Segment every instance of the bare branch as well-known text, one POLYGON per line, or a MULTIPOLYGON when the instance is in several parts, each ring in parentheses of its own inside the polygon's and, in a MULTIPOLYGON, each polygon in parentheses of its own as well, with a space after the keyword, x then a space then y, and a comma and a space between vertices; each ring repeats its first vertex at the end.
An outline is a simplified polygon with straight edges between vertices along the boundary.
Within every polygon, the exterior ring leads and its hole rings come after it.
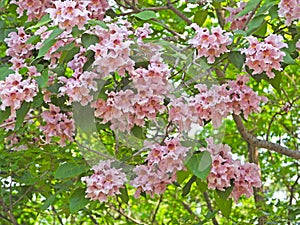
POLYGON ((156 220, 156 216, 158 211, 163 198, 163 195, 161 195, 159 199, 158 203, 152 215, 151 224, 154 224, 156 220))
POLYGON ((171 10, 181 18, 189 25, 193 24, 191 23, 193 22, 184 15, 184 14, 174 7, 172 3, 171 4, 170 0, 167 0, 167 7, 171 10))
POLYGON ((264 148, 290 157, 299 160, 300 158, 300 151, 294 150, 292 150, 286 147, 273 143, 269 141, 261 140, 251 134, 245 127, 240 116, 236 115, 233 115, 234 120, 236 124, 238 130, 241 135, 245 141, 246 141, 250 144, 260 148, 264 148))
MULTIPOLYGON (((212 205, 210 201, 209 196, 205 190, 203 193, 205 201, 210 212, 213 212, 214 211, 212 205)), ((219 224, 215 217, 214 218, 213 216, 212 221, 214 225, 219 225, 219 224)))

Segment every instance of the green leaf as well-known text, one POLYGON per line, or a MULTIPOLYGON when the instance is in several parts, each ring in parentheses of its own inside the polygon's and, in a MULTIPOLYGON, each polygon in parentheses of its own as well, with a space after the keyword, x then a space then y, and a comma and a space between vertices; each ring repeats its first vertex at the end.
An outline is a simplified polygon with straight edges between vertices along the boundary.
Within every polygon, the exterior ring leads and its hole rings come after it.
POLYGON ((247 34, 249 35, 258 30, 263 24, 263 22, 265 22, 264 20, 266 16, 264 15, 261 15, 254 17, 248 25, 247 34))
POLYGON ((194 18, 194 22, 196 23, 200 26, 202 26, 206 19, 208 15, 208 14, 206 10, 198 10, 195 15, 194 18))
POLYGON ((0 80, 5 80, 6 77, 11 74, 16 73, 7 66, 3 67, 0 67, 0 80))
POLYGON ((54 203, 56 196, 57 195, 51 195, 51 196, 47 198, 43 205, 41 206, 40 210, 43 211, 47 209, 50 205, 54 203))
POLYGON ((36 35, 34 35, 30 37, 26 42, 26 44, 37 44, 40 40, 40 36, 36 35))
POLYGON ((121 194, 119 195, 123 202, 127 204, 128 204, 129 199, 128 192, 126 186, 123 188, 118 189, 120 190, 121 194))
POLYGON ((243 66, 245 60, 245 56, 238 51, 232 51, 228 53, 228 56, 230 61, 237 69, 241 70, 243 66))
POLYGON ((177 181, 179 184, 183 183, 184 180, 188 178, 187 177, 191 174, 187 171, 186 171, 180 170, 182 171, 179 171, 176 173, 177 181))
POLYGON ((140 127, 136 125, 133 125, 135 126, 131 129, 131 133, 136 137, 140 139, 145 139, 146 137, 145 133, 142 127, 140 127))
POLYGON ((39 58, 45 55, 51 47, 55 44, 57 40, 55 38, 61 34, 64 31, 58 28, 57 28, 53 30, 48 39, 44 42, 42 47, 40 48, 37 58, 39 58))
POLYGON ((250 0, 242 11, 238 13, 235 17, 236 18, 240 17, 245 15, 256 8, 256 7, 260 2, 262 0, 250 0))
POLYGON ((284 53, 285 51, 285 56, 283 57, 283 61, 287 64, 298 64, 296 62, 291 56, 288 52, 283 50, 284 53))
POLYGON ((89 202, 89 200, 85 198, 85 189, 81 188, 77 188, 71 196, 69 200, 69 208, 71 213, 75 213, 77 212, 86 206, 89 202))
POLYGON ((231 214, 232 204, 232 198, 227 199, 220 196, 219 196, 218 192, 215 192, 214 196, 215 198, 216 203, 220 210, 223 215, 227 218, 229 218, 230 212, 231 214))
POLYGON ((11 111, 9 107, 6 107, 6 109, 4 111, 0 110, 0 124, 4 122, 8 117, 9 119, 9 117, 11 113, 11 111))
POLYGON ((99 38, 95 35, 89 34, 84 33, 86 34, 83 34, 81 38, 82 44, 85 48, 89 48, 88 47, 95 44, 99 42, 99 38))
POLYGON ((187 168, 191 171, 194 175, 203 180, 207 177, 211 169, 211 165, 212 161, 210 153, 208 151, 204 151, 196 154, 193 154, 192 156, 186 163, 187 168))
POLYGON ((132 15, 142 20, 149 20, 155 18, 157 18, 156 14, 154 13, 156 12, 145 10, 147 11, 143 11, 139 13, 135 14, 132 15))
POLYGON ((267 31, 267 22, 264 20, 262 23, 257 29, 254 33, 254 35, 262 36, 266 36, 265 35, 267 31))
POLYGON ((37 83, 39 87, 39 88, 43 88, 47 86, 47 83, 49 78, 48 73, 48 69, 46 69, 41 75, 41 76, 35 78, 37 83))
POLYGON ((20 109, 17 110, 16 115, 16 119, 15 126, 14 130, 18 130, 21 126, 23 123, 24 119, 28 112, 30 108, 31 104, 28 102, 23 102, 23 103, 20 109))
POLYGON ((202 181, 201 179, 197 179, 196 182, 196 183, 198 187, 202 193, 207 190, 208 186, 206 182, 202 181))
POLYGON ((59 166, 55 172, 54 177, 56 179, 62 179, 66 178, 75 177, 87 171, 89 169, 84 165, 80 165, 73 163, 68 162, 59 166))
POLYGON ((190 191, 192 185, 196 180, 197 179, 196 176, 193 175, 190 179, 185 185, 182 190, 182 197, 185 197, 190 191))
POLYGON ((75 54, 79 53, 80 49, 80 48, 76 46, 76 48, 73 43, 70 44, 73 44, 73 48, 66 50, 63 51, 59 59, 59 63, 62 64, 69 61, 73 58, 75 54))
POLYGON ((26 30, 31 29, 39 28, 40 27, 50 22, 51 21, 53 20, 50 19, 50 15, 48 14, 44 15, 39 21, 39 22, 32 26, 26 29, 26 30))
POLYGON ((89 19, 88 24, 93 25, 98 25, 103 28, 106 29, 108 29, 108 27, 105 22, 93 19, 91 20, 90 21, 89 19))
POLYGON ((231 193, 233 189, 233 186, 230 187, 225 190, 226 191, 216 190, 216 191, 220 198, 225 199, 226 200, 229 196, 231 193))

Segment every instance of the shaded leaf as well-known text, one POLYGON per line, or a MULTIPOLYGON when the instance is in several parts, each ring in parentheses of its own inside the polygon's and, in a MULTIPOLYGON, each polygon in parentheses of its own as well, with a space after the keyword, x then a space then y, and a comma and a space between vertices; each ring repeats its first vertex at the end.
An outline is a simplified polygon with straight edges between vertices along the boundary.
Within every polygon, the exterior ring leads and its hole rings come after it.
POLYGON ((234 66, 240 70, 242 69, 245 59, 245 56, 238 51, 232 51, 228 53, 228 56, 230 61, 234 66))
POLYGON ((123 188, 118 189, 120 190, 121 194, 119 195, 123 202, 127 204, 128 204, 129 199, 128 192, 126 186, 123 188))
POLYGON ((196 180, 197 179, 196 176, 193 175, 190 179, 185 185, 182 190, 182 197, 186 196, 190 191, 192 185, 196 180))
POLYGON ((240 17, 245 15, 256 8, 256 7, 260 2, 262 0, 250 0, 242 11, 238 13, 235 17, 236 18, 240 17))
POLYGON ((37 58, 39 58, 45 55, 49 50, 56 42, 58 40, 54 39, 61 34, 64 31, 58 28, 57 28, 53 30, 48 39, 44 42, 42 47, 40 48, 37 58))
POLYGON ((16 120, 14 130, 18 130, 21 126, 22 125, 26 115, 27 115, 28 112, 30 108, 31 104, 27 102, 23 102, 23 103, 20 109, 17 110, 16 115, 16 120))
POLYGON ((8 67, 0 67, 0 80, 5 80, 6 77, 11 74, 16 73, 8 67))
POLYGON ((57 195, 53 195, 49 196, 41 207, 40 210, 44 211, 45 210, 52 204, 54 203, 56 196, 57 195))
POLYGON ((71 196, 69 200, 69 208, 71 213, 75 213, 82 209, 83 208, 89 203, 89 199, 86 199, 85 196, 85 190, 83 188, 79 188, 74 191, 74 192, 71 196))
POLYGON ((65 163, 59 166, 55 172, 54 177, 56 179, 60 179, 72 177, 75 177, 81 174, 82 173, 86 172, 89 169, 84 165, 80 165, 73 163, 68 163, 70 162, 66 163, 65 163))
POLYGON ((85 48, 89 48, 88 47, 95 44, 99 42, 99 38, 95 35, 91 34, 84 33, 86 34, 83 34, 81 38, 82 44, 85 48))
POLYGON ((210 153, 208 151, 204 151, 193 155, 192 156, 187 162, 186 165, 187 167, 194 175, 203 180, 207 177, 210 171, 212 161, 210 153))
POLYGON ((10 116, 11 112, 10 108, 8 107, 6 107, 6 109, 4 111, 0 110, 0 125, 2 123, 10 116))
POLYGON ((230 212, 231 214, 232 204, 232 198, 227 199, 219 196, 219 195, 216 191, 214 195, 216 203, 220 210, 222 214, 223 215, 227 218, 229 218, 230 212))
POLYGON ((145 139, 146 137, 145 133, 142 127, 140 127, 136 125, 133 125, 135 126, 131 129, 131 133, 136 137, 140 139, 145 139))
POLYGON ((206 19, 208 15, 207 11, 205 10, 206 11, 202 10, 198 10, 195 15, 194 18, 194 22, 198 24, 200 26, 202 26, 206 19))

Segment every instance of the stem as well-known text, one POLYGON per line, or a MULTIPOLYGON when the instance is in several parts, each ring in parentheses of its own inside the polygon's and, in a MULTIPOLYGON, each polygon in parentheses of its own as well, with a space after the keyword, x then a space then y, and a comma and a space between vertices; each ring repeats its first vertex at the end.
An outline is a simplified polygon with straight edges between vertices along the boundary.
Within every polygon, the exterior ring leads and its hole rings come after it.
POLYGON ((158 211, 163 198, 163 195, 161 195, 157 205, 153 213, 152 217, 151 224, 154 224, 156 221, 156 216, 158 211))
MULTIPOLYGON (((210 200, 209 196, 206 191, 203 192, 204 198, 205 200, 208 208, 210 212, 213 212, 214 211, 211 203, 210 200)), ((214 225, 219 225, 219 224, 215 217, 214 218, 213 216, 212 221, 214 225)))

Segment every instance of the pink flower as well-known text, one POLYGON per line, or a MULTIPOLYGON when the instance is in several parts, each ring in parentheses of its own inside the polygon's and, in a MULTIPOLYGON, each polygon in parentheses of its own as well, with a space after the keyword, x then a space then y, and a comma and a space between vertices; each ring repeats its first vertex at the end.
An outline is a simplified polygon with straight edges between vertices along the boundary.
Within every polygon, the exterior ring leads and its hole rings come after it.
POLYGON ((74 74, 72 78, 67 79, 66 77, 59 77, 59 81, 65 85, 59 88, 59 90, 60 94, 58 96, 66 95, 70 98, 68 104, 71 104, 73 102, 80 102, 80 103, 83 107, 93 100, 93 96, 91 94, 92 91, 96 91, 97 89, 97 82, 93 80, 97 77, 97 74, 90 72, 86 71, 81 74, 80 73, 80 72, 74 74))
POLYGON ((163 194, 168 186, 166 185, 173 183, 176 179, 176 172, 181 170, 185 170, 184 161, 185 158, 189 149, 180 145, 179 137, 173 139, 165 141, 165 145, 162 146, 158 144, 147 143, 145 147, 150 148, 151 150, 146 160, 147 165, 143 165, 137 166, 134 170, 137 176, 135 178, 130 184, 137 189, 135 193, 135 198, 139 197, 141 192, 144 192, 152 197, 156 194, 163 194))
POLYGON ((82 182, 86 182, 87 187, 86 194, 86 198, 89 198, 93 200, 98 200, 101 202, 107 201, 107 196, 115 196, 116 194, 120 194, 120 188, 124 188, 124 184, 127 180, 125 173, 122 172, 122 169, 117 169, 111 166, 112 160, 108 160, 104 161, 100 161, 98 165, 93 166, 94 174, 89 177, 85 177, 81 178, 82 182))
POLYGON ((83 1, 77 2, 79 1, 67 0, 63 2, 59 1, 54 1, 53 3, 55 7, 46 9, 45 12, 49 13, 54 25, 58 25, 60 29, 66 29, 68 33, 69 32, 71 31, 73 26, 78 26, 78 28, 82 30, 84 26, 89 18, 88 15, 89 13, 86 8, 87 4, 87 2, 83 1))
POLYGON ((246 60, 245 65, 247 65, 250 69, 254 70, 252 74, 259 74, 265 71, 269 78, 273 78, 276 76, 272 70, 273 69, 280 71, 282 70, 280 63, 283 61, 283 57, 286 56, 284 52, 280 51, 281 48, 288 47, 286 43, 282 43, 283 39, 281 35, 274 35, 272 34, 266 38, 264 42, 259 42, 256 38, 252 37, 247 38, 250 43, 249 47, 246 49, 242 49, 241 52, 246 54, 246 60))
POLYGON ((60 137, 60 145, 65 146, 66 144, 66 140, 73 141, 73 137, 75 134, 75 127, 74 120, 71 118, 68 118, 72 116, 71 112, 68 115, 60 112, 60 108, 55 106, 51 104, 49 104, 49 110, 45 111, 43 111, 41 115, 44 120, 46 121, 46 125, 45 126, 41 126, 40 129, 44 134, 46 138, 46 143, 50 143, 52 137, 60 137))
POLYGON ((290 24, 291 26, 292 21, 297 20, 299 21, 300 17, 300 1, 298 0, 281 0, 278 6, 279 8, 278 12, 279 16, 285 18, 285 25, 289 26, 290 24))
POLYGON ((38 90, 38 88, 37 84, 34 79, 28 78, 26 80, 22 80, 22 76, 20 74, 16 73, 17 74, 10 74, 4 81, 0 81, 0 99, 1 101, 0 110, 4 110, 7 108, 5 107, 10 107, 12 117, 16 115, 16 110, 18 110, 21 106, 24 101, 29 102, 33 101, 33 97, 37 94, 38 90))
POLYGON ((247 163, 243 164, 238 160, 233 160, 230 151, 231 150, 228 145, 218 144, 217 145, 213 143, 213 138, 207 139, 208 146, 205 148, 200 148, 199 151, 210 151, 212 158, 212 167, 210 173, 207 177, 208 187, 210 189, 217 189, 223 191, 227 188, 231 187, 232 183, 234 184, 233 190, 230 196, 234 198, 236 203, 241 195, 245 194, 247 198, 251 197, 253 193, 253 187, 260 187, 261 183, 259 169, 257 165, 253 163, 247 163))
POLYGON ((215 62, 215 58, 218 57, 223 54, 230 51, 227 49, 227 45, 231 44, 232 41, 229 36, 231 34, 226 32, 219 27, 213 27, 210 34, 209 30, 206 28, 201 28, 196 24, 192 24, 191 27, 195 29, 196 33, 195 37, 191 39, 188 43, 193 45, 193 47, 197 48, 198 52, 198 56, 201 57, 203 56, 207 58, 207 62, 209 63, 213 63, 215 62))
POLYGON ((247 15, 241 16, 236 18, 236 15, 244 9, 247 3, 245 2, 238 2, 237 4, 237 8, 227 7, 226 8, 229 12, 229 17, 225 18, 226 23, 227 22, 230 22, 230 29, 235 30, 240 30, 242 29, 250 14, 250 13, 245 14, 247 15))
POLYGON ((26 15, 28 16, 28 21, 31 21, 35 19, 41 19, 42 16, 46 14, 45 10, 53 5, 51 0, 12 0, 11 2, 12 4, 16 4, 18 6, 17 10, 17 14, 18 12, 19 16, 22 16, 24 11, 26 11, 26 15))

